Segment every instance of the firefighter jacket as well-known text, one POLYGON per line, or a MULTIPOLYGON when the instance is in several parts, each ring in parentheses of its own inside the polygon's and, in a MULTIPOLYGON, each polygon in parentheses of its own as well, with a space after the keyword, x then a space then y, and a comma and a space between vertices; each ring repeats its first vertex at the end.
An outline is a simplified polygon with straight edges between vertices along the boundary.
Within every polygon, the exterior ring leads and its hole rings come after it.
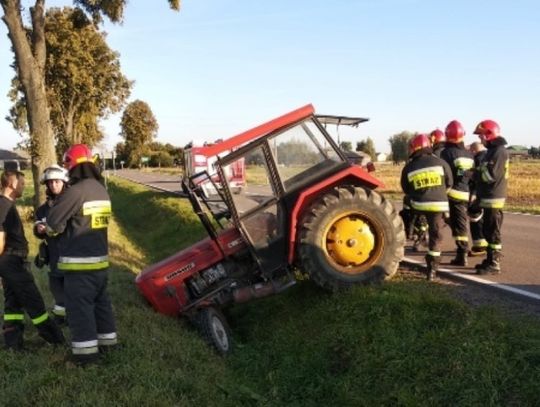
POLYGON ((401 178, 401 186, 405 194, 409 197, 412 208, 419 211, 434 212, 445 212, 449 211, 449 207, 447 195, 447 189, 451 187, 453 182, 452 173, 448 164, 443 160, 431 154, 429 149, 423 149, 416 152, 411 156, 411 160, 406 164, 402 171, 401 178))
POLYGON ((504 138, 498 137, 487 144, 487 151, 475 173, 475 178, 477 190, 477 197, 480 202, 480 207, 487 208, 503 209, 507 193, 507 185, 509 174, 509 156, 505 146, 507 143, 504 138))
POLYGON ((432 149, 433 151, 433 155, 438 156, 436 157, 441 157, 441 155, 445 148, 445 143, 443 142, 442 142, 434 144, 432 149))
POLYGON ((106 269, 109 265, 108 254, 107 230, 111 213, 111 202, 105 187, 98 181, 92 178, 85 178, 75 183, 62 194, 50 209, 46 220, 47 226, 47 235, 61 234, 58 241, 59 256, 58 269, 66 272, 71 271, 90 271, 106 269))
POLYGON ((58 271, 57 265, 59 256, 58 243, 60 236, 49 236, 45 233, 41 234, 37 232, 37 226, 38 222, 46 222, 49 210, 53 205, 56 199, 59 198, 54 199, 49 197, 44 204, 43 204, 37 209, 35 217, 36 221, 33 231, 35 236, 40 239, 45 239, 46 243, 45 247, 47 252, 47 258, 50 269, 53 274, 56 274, 58 271))
MULTIPOLYGON (((475 172, 473 170, 473 175, 470 180, 469 184, 469 188, 471 196, 471 201, 475 200, 476 199, 477 181, 477 176, 475 176, 475 172)), ((487 154, 487 150, 482 150, 480 151, 474 155, 474 168, 475 170, 479 168, 481 163, 484 159, 485 155, 487 154)))
POLYGON ((472 153, 466 149, 462 143, 447 143, 447 144, 440 157, 445 160, 449 165, 451 169, 453 178, 453 185, 448 192, 448 197, 454 201, 469 203, 469 185, 471 177, 473 173, 474 163, 474 159, 472 153))

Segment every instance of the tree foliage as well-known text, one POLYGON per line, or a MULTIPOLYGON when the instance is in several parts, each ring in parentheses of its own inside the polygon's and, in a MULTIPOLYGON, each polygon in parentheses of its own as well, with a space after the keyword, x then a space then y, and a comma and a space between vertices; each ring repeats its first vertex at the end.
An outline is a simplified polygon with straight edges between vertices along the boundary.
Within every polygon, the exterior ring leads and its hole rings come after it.
MULTIPOLYGON (((123 107, 129 94, 132 83, 125 78, 120 69, 119 55, 108 47, 105 34, 97 29, 80 9, 66 8, 62 9, 54 8, 47 11, 45 28, 47 51, 45 74, 47 97, 50 108, 51 121, 56 138, 56 152, 59 156, 70 144, 83 143, 93 146, 104 137, 98 123, 101 118, 107 117, 109 113, 116 113, 123 107)), ((26 128, 26 112, 25 101, 22 92, 17 92, 18 80, 14 78, 10 94, 17 97, 10 111, 10 120, 16 130, 23 133, 26 128)))
POLYGON ((375 146, 373 140, 369 137, 365 140, 363 140, 357 143, 356 147, 356 151, 361 151, 366 153, 370 155, 372 161, 376 161, 376 151, 375 146))
POLYGON ((414 133, 407 131, 401 131, 403 132, 393 135, 389 140, 391 151, 392 159, 394 163, 397 163, 408 160, 408 144, 410 140, 414 135, 414 133))
POLYGON ((341 141, 339 147, 344 151, 352 151, 352 143, 348 141, 341 141))
POLYGON ((141 158, 150 153, 150 144, 156 136, 158 129, 158 124, 149 105, 145 102, 138 99, 133 102, 129 103, 123 113, 120 125, 121 129, 120 135, 125 139, 125 152, 127 156, 127 162, 129 166, 137 166, 141 163, 141 158))
MULTIPOLYGON (((50 122, 45 83, 46 52, 45 35, 45 0, 35 0, 34 4, 29 9, 31 27, 28 31, 23 24, 21 0, 0 0, 0 4, 4 13, 2 19, 8 30, 8 34, 15 57, 17 75, 25 100, 28 126, 30 137, 29 150, 31 157, 35 196, 33 202, 36 209, 45 195, 39 181, 41 174, 45 167, 56 161, 52 127, 50 122)), ((104 16, 115 22, 121 22, 127 0, 74 0, 77 5, 91 15, 95 22, 99 22, 104 16)), ((168 0, 169 6, 177 11, 180 7, 180 0, 168 0)))
POLYGON ((280 163, 287 166, 294 165, 305 165, 314 163, 318 161, 318 154, 310 149, 308 144, 300 141, 291 140, 291 141, 280 143, 277 147, 277 154, 280 159, 280 163))

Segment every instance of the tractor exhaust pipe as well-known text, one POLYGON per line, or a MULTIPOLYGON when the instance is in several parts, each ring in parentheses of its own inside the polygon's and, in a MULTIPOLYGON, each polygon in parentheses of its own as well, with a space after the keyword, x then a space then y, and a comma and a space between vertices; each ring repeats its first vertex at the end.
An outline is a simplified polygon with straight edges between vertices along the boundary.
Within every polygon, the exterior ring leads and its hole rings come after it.
POLYGON ((251 300, 265 297, 271 295, 279 293, 292 286, 296 284, 296 280, 293 278, 283 282, 272 280, 268 282, 264 283, 260 283, 236 289, 233 292, 233 298, 236 303, 243 303, 251 300))

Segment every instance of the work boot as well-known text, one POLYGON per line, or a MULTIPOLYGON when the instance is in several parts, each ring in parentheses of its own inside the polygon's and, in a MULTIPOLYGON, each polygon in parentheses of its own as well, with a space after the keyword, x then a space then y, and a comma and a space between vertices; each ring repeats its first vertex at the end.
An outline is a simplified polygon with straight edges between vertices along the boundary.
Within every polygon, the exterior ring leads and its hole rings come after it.
POLYGON ((55 323, 53 319, 49 318, 47 320, 35 326, 38 330, 40 336, 46 341, 51 344, 56 345, 61 345, 65 343, 65 339, 63 333, 56 323, 55 323))
POLYGON ((487 251, 487 257, 479 264, 475 265, 475 269, 477 270, 482 268, 486 268, 489 264, 491 264, 493 257, 493 253, 492 249, 488 248, 487 251))
POLYGON ((437 275, 438 268, 440 263, 440 257, 436 256, 432 256, 428 254, 425 257, 427 268, 427 279, 428 281, 432 281, 437 275))
POLYGON ((482 275, 489 274, 500 274, 501 272, 500 261, 502 256, 500 251, 494 251, 493 250, 491 258, 492 256, 491 262, 484 267, 481 267, 476 270, 476 274, 482 275))
POLYGON ((483 256, 487 254, 485 247, 472 247, 468 254, 469 257, 483 256))
POLYGON ((3 329, 3 333, 5 344, 5 349, 11 349, 15 351, 22 351, 24 348, 24 324, 14 324, 12 325, 4 325, 3 329))
POLYGON ((456 253, 456 257, 450 261, 451 266, 452 265, 459 266, 467 266, 467 263, 466 250, 462 249, 458 249, 456 253))
POLYGON ((85 354, 76 354, 72 355, 71 359, 74 364, 80 367, 87 367, 93 365, 94 365, 100 362, 100 354, 96 352, 97 353, 85 354))

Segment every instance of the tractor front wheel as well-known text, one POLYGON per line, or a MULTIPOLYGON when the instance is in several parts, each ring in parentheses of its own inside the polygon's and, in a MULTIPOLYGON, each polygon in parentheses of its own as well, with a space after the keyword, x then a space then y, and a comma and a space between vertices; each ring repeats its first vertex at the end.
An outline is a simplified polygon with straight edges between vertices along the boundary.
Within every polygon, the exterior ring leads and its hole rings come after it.
POLYGON ((353 284, 374 282, 390 277, 396 273, 400 261, 404 253, 405 234, 401 218, 391 203, 375 191, 353 186, 339 186, 322 196, 313 203, 304 214, 299 233, 299 258, 301 266, 314 282, 323 287, 332 290, 348 287, 353 284))
POLYGON ((201 334, 207 343, 214 347, 220 354, 224 355, 230 352, 232 343, 231 340, 231 332, 225 317, 221 311, 214 307, 206 307, 199 310, 195 318, 195 322, 201 334))

